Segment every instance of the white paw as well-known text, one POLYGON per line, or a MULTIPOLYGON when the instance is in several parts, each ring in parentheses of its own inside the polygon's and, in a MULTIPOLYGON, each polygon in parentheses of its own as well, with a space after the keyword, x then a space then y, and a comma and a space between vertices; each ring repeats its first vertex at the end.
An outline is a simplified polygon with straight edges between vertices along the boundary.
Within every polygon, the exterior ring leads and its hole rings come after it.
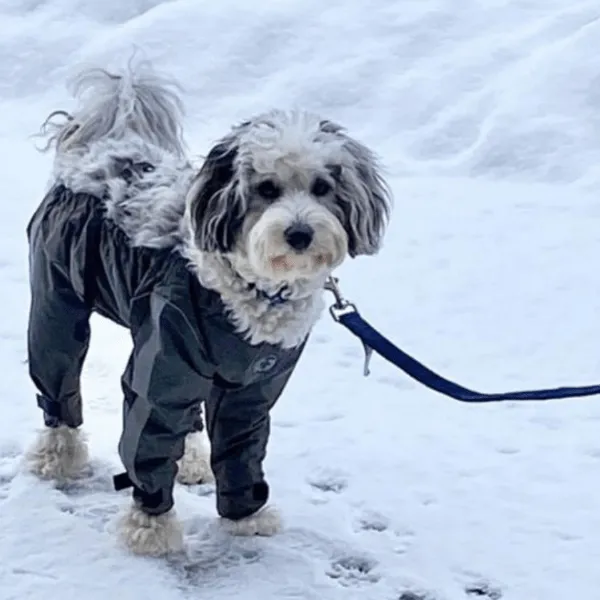
POLYGON ((186 436, 184 454, 180 461, 178 461, 178 471, 176 479, 180 484, 192 485, 200 483, 210 483, 214 482, 214 477, 210 465, 210 450, 202 432, 192 432, 186 436))
POLYGON ((256 535, 263 536, 272 536, 278 533, 282 528, 282 520, 279 512, 274 506, 266 506, 255 513, 247 517, 237 520, 222 518, 221 521, 223 528, 232 535, 239 536, 252 536, 256 535))
POLYGON ((119 538, 122 544, 132 552, 137 555, 156 557, 178 552, 183 549, 183 535, 182 528, 173 510, 163 514, 154 516, 147 514, 134 504, 129 507, 127 512, 121 519, 119 525, 119 538))
POLYGON ((55 428, 45 428, 40 431, 36 440, 32 447, 27 453, 25 459, 28 470, 42 479, 60 481, 80 478, 83 474, 89 458, 87 444, 85 436, 81 430, 62 425, 55 428))

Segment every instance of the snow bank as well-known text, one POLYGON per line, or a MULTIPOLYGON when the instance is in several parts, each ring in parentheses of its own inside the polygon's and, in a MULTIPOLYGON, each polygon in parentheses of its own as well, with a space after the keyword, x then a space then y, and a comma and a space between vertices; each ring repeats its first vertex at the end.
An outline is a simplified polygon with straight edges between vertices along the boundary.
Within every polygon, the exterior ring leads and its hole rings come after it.
POLYGON ((600 137, 598 56, 600 52, 600 21, 596 2, 553 0, 533 2, 424 0, 418 2, 289 0, 285 2, 263 2, 183 0, 91 3, 84 0, 5 0, 0 6, 0 95, 4 102, 43 96, 45 110, 64 98, 63 79, 73 67, 87 61, 120 66, 130 57, 133 45, 179 78, 187 90, 190 119, 188 130, 200 151, 234 121, 273 105, 299 105, 320 111, 348 125, 380 150, 393 172, 426 175, 488 176, 537 181, 594 183, 599 180, 600 137))

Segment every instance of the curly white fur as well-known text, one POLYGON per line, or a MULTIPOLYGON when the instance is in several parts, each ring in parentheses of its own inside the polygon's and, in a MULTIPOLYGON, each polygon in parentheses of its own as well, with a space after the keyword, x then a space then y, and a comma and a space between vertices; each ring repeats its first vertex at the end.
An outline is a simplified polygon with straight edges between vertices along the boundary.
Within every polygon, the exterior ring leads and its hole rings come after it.
POLYGON ((178 463, 177 481, 182 484, 191 485, 202 483, 210 483, 214 482, 214 476, 210 466, 210 453, 209 444, 204 433, 196 431, 191 433, 186 436, 183 456, 178 463))
POLYGON ((160 557, 170 554, 180 552, 184 547, 182 527, 173 510, 160 515, 149 515, 144 512, 136 505, 132 504, 120 520, 118 533, 121 543, 134 554, 153 557, 160 557))
POLYGON ((79 429, 74 429, 64 425, 54 428, 45 428, 39 431, 37 438, 25 457, 27 469, 42 479, 62 482, 81 477, 89 460, 87 443, 84 433, 79 429))
POLYGON ((279 512, 274 506, 266 506, 255 513, 247 517, 237 520, 233 520, 222 518, 221 523, 224 530, 230 534, 236 536, 273 536, 280 532, 282 528, 282 520, 279 512))
POLYGON ((182 247, 182 253, 190 262, 190 266, 204 287, 218 291, 233 324, 238 332, 243 333, 250 344, 257 345, 265 342, 287 348, 294 347, 302 343, 322 313, 324 306, 323 288, 326 277, 311 281, 298 281, 287 285, 287 301, 277 306, 273 306, 265 298, 258 296, 255 290, 249 284, 253 284, 268 295, 274 295, 283 285, 259 279, 244 265, 238 263, 234 269, 232 258, 221 255, 202 252, 190 245, 182 247))

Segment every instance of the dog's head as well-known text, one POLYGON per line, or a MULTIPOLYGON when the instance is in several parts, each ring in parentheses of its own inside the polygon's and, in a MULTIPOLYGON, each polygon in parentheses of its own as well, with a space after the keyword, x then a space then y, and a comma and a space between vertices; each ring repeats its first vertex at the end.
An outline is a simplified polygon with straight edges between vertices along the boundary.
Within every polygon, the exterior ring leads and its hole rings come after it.
POLYGON ((257 277, 278 282, 313 278, 332 271, 348 256, 374 254, 379 248, 391 207, 391 194, 380 173, 376 158, 369 149, 347 135, 340 126, 307 113, 272 111, 237 126, 211 149, 188 194, 187 213, 194 243, 201 252, 235 254, 244 259, 257 277))

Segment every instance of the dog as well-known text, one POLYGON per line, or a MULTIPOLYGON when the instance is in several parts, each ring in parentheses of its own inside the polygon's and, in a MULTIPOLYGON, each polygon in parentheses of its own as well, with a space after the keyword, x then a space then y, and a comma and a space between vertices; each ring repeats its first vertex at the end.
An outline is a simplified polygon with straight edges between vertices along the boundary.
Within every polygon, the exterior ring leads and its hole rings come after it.
POLYGON ((72 112, 56 111, 45 121, 46 151, 53 151, 53 168, 45 196, 27 224, 31 297, 28 327, 28 365, 45 422, 27 456, 27 468, 42 479, 60 481, 82 477, 89 459, 82 427, 81 371, 90 342, 90 317, 94 312, 130 330, 133 350, 122 376, 123 424, 118 450, 126 472, 115 477, 116 489, 131 488, 133 500, 119 523, 120 540, 136 555, 161 556, 184 549, 182 530, 174 509, 173 490, 176 480, 184 485, 214 480, 219 523, 233 535, 273 535, 281 528, 280 515, 271 503, 263 468, 270 428, 270 411, 283 392, 305 348, 310 333, 324 308, 324 282, 346 258, 375 254, 381 245, 392 207, 392 195, 375 154, 337 124, 305 111, 272 109, 236 125, 212 146, 205 158, 194 166, 183 138, 184 113, 178 85, 145 63, 116 74, 99 68, 83 70, 74 80, 72 91, 79 105, 72 112))

